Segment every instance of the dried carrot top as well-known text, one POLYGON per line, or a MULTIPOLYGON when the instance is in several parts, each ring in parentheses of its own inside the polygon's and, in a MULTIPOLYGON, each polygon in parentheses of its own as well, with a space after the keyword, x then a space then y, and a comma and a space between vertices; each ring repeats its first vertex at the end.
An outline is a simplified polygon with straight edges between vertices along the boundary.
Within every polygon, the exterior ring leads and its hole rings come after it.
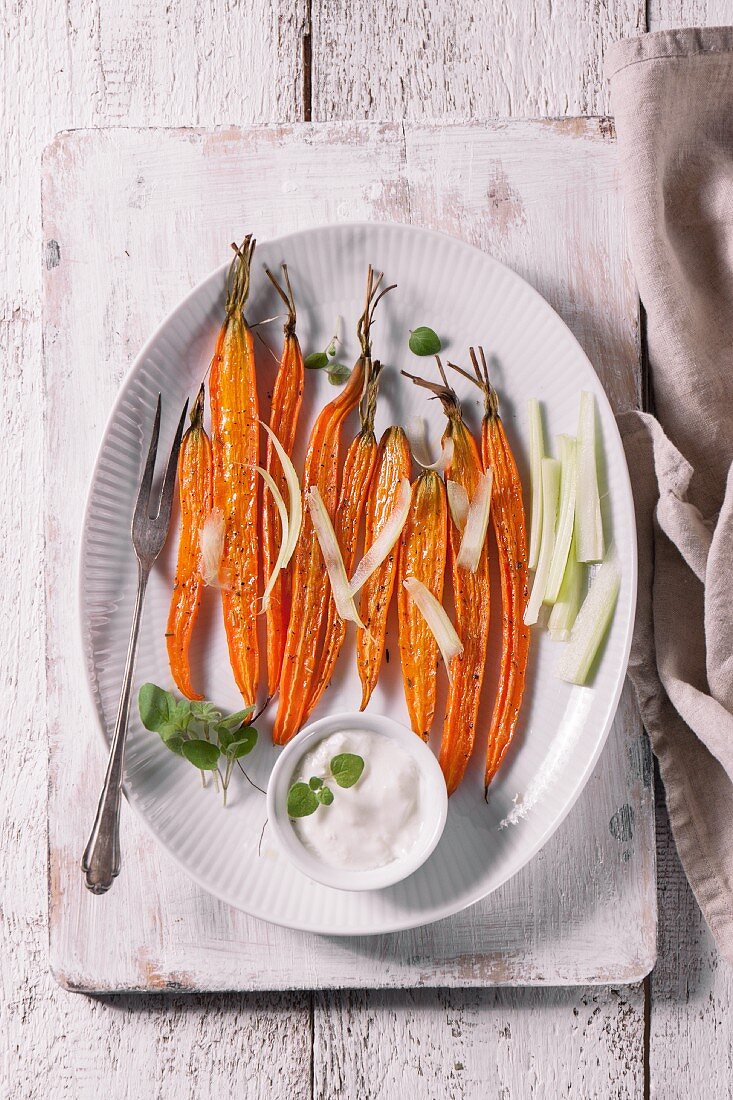
POLYGON ((259 453, 259 429, 253 336, 243 314, 249 291, 251 261, 256 241, 247 236, 241 247, 236 247, 227 282, 226 314, 211 367, 210 394, 212 421, 213 479, 214 507, 221 511, 224 522, 224 542, 220 571, 224 619, 231 663, 237 685, 247 705, 254 704, 258 687, 259 659, 257 633, 258 594, 258 483, 256 469, 259 453))
POLYGON ((204 401, 204 388, 203 383, 191 413, 191 423, 182 440, 178 463, 178 473, 181 525, 176 572, 166 633, 167 647, 172 676, 179 690, 189 699, 200 700, 204 697, 194 691, 190 680, 189 648, 204 585, 199 566, 200 552, 200 532, 212 509, 212 453, 210 441, 203 425, 204 401))
MULTIPOLYGON (((288 456, 292 457, 304 386, 304 363, 301 349, 296 333, 296 310, 287 265, 282 264, 285 289, 267 268, 265 272, 289 311, 284 327, 284 345, 272 395, 270 417, 270 427, 280 441, 288 456)), ((291 569, 286 568, 280 571, 271 592, 266 617, 267 641, 268 695, 274 695, 279 682, 291 604, 291 569)), ((283 532, 277 507, 272 494, 266 492, 263 503, 263 526, 262 531, 264 576, 269 577, 278 554, 283 532)), ((275 482, 283 498, 287 499, 286 479, 272 442, 268 438, 266 458, 266 468, 275 482)))

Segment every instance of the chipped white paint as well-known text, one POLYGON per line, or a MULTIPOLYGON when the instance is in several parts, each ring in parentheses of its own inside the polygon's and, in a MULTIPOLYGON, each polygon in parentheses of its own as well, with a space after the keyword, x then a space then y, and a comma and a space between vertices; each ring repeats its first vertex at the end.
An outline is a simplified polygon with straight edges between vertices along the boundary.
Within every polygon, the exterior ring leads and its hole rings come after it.
MULTIPOLYGON (((305 27, 305 3, 206 0, 147 5, 75 0, 2 4, 0 128, 0 352, 3 364, 0 398, 8 442, 0 475, 5 520, 1 550, 4 584, 0 649, 7 712, 0 800, 2 1007, 0 1094, 16 1098, 108 1095, 113 1100, 143 1095, 159 1098, 228 1095, 310 1097, 310 1031, 308 998, 291 996, 139 996, 98 1001, 65 993, 48 972, 46 937, 45 720, 42 505, 38 456, 42 450, 40 347, 40 157, 43 146, 62 128, 95 125, 204 125, 293 120, 303 116, 300 34, 305 27)), ((609 38, 643 28, 644 5, 523 3, 439 4, 389 18, 397 3, 384 0, 369 26, 352 14, 349 35, 355 51, 347 68, 342 5, 330 0, 319 7, 314 44, 314 117, 438 117, 444 112, 551 114, 608 109, 600 63, 609 38), (539 48, 517 51, 515 35, 501 33, 510 9, 520 11, 528 27, 539 26, 539 48)), ((580 1096, 641 1095, 640 1002, 631 1013, 619 995, 525 992, 322 994, 316 1006, 317 1038, 313 1061, 317 1095, 326 1097, 336 1068, 352 1060, 361 1075, 359 1091, 374 1094, 383 1079, 407 1095, 494 1096, 503 1080, 505 1097, 524 1097, 536 1081, 557 1082, 565 1066, 564 1090, 580 1096), (353 997, 358 999, 360 1051, 343 1025, 357 1020, 353 997)), ((651 1009, 651 1083, 653 1096, 684 1095, 730 1095, 730 1072, 723 1059, 733 1001, 730 972, 720 963, 673 853, 668 831, 659 831, 661 953, 651 1009)), ((730 0, 651 0, 651 26, 730 22, 730 0)))
POLYGON ((607 748, 581 801, 540 856, 493 896, 450 921, 396 936, 337 942, 266 926, 207 897, 172 868, 139 826, 126 816, 124 873, 102 900, 87 893, 75 865, 102 772, 102 753, 76 642, 76 607, 58 595, 72 588, 83 500, 102 425, 129 361, 156 323, 248 227, 261 237, 324 221, 389 217, 456 231, 519 269, 546 293, 585 343, 617 407, 636 401, 638 353, 634 287, 624 247, 613 143, 605 122, 548 123, 522 122, 453 127, 337 124, 223 131, 78 132, 58 138, 44 160, 44 234, 60 261, 46 271, 45 349, 47 376, 48 625, 49 721, 52 748, 50 796, 51 963, 60 980, 77 989, 132 989, 160 985, 197 989, 558 983, 640 980, 654 963, 656 923, 652 800, 640 772, 644 751, 638 719, 627 697, 607 748), (609 824, 624 807, 632 835, 620 839, 609 824), (92 238, 82 231, 90 220, 99 230, 92 238), (339 187, 324 189, 323 182, 338 176, 339 187), (73 739, 68 732, 75 719, 80 730, 73 739))
POLYGON ((609 4, 582 0, 493 0, 483 3, 465 0, 438 3, 427 0, 331 0, 313 4, 313 120, 360 118, 383 119, 412 119, 570 116, 603 114, 609 111, 609 91, 602 75, 606 45, 618 38, 644 30, 644 0, 613 0, 609 4))
POLYGON ((503 1100, 544 1100, 568 1096, 576 1100, 630 1098, 641 1100, 643 1093, 643 992, 640 986, 588 989, 452 990, 338 994, 321 992, 315 996, 314 1039, 319 1056, 314 1066, 314 1097, 358 1097, 363 1100, 423 1097, 451 1100, 497 1097, 503 1100))

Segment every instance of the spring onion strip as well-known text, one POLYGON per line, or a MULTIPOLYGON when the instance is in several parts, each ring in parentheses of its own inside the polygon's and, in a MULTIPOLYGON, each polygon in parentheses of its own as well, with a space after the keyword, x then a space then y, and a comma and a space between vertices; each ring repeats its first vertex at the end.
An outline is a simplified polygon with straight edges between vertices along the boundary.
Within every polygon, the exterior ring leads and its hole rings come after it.
POLYGON ((542 530, 542 495, 541 462, 545 455, 543 426, 540 405, 536 399, 532 399, 528 402, 530 446, 530 476, 531 498, 529 568, 533 570, 537 568, 542 530))
POLYGON ((199 570, 204 584, 211 587, 225 588, 229 586, 221 582, 219 574, 224 545, 225 523, 223 512, 218 509, 213 509, 207 517, 199 533, 199 570))
POLYGON ((343 559, 332 523, 317 486, 313 485, 307 489, 305 496, 328 573, 335 605, 338 614, 342 620, 355 622, 361 629, 366 629, 360 618, 350 589, 343 559))
POLYGON ((271 594, 280 571, 286 564, 286 556, 288 544, 289 526, 288 512, 284 501, 276 483, 268 471, 257 465, 256 470, 261 475, 275 502, 280 518, 282 530, 282 537, 278 555, 267 583, 262 598, 261 614, 267 611, 271 594))
POLYGON ((544 595, 544 603, 554 604, 557 600, 564 575, 574 528, 577 475, 576 440, 572 437, 563 434, 559 439, 560 446, 561 480, 560 500, 553 554, 544 595))
POLYGON ((611 553, 601 565, 593 579, 588 593, 579 612, 571 633, 571 637, 565 648, 558 666, 558 674, 560 678, 574 684, 583 685, 586 681, 613 617, 620 585, 620 571, 615 555, 611 553))
POLYGON ((454 442, 451 436, 444 437, 439 458, 432 463, 429 458, 429 449, 427 435, 427 423, 423 417, 411 417, 406 428, 412 452, 418 465, 427 470, 434 470, 442 474, 452 461, 454 450, 454 442))
POLYGON ((604 550, 604 540, 598 481, 596 445, 596 416, 594 395, 585 391, 581 393, 578 432, 576 519, 578 534, 578 559, 582 562, 594 562, 603 560, 604 550))
POLYGON ((440 650, 445 665, 449 680, 451 680, 451 671, 450 664, 453 658, 463 652, 463 646, 458 635, 441 603, 426 586, 415 577, 407 577, 403 583, 405 588, 425 620, 440 650))
POLYGON ((552 639, 558 641, 567 641, 581 605, 586 567, 577 561, 576 546, 576 534, 574 530, 564 574, 557 599, 549 616, 548 629, 552 639))
POLYGON ((561 466, 559 461, 544 457, 541 461, 542 531, 537 566, 531 594, 525 610, 524 621, 527 626, 537 623, 542 604, 554 548, 555 524, 559 495, 561 466))
POLYGON ((288 489, 289 503, 288 531, 282 568, 288 565, 296 547, 302 523, 302 507, 301 488, 297 473, 293 464, 278 438, 269 426, 260 421, 261 425, 270 437, 281 464, 288 489))
POLYGON ((356 595, 367 580, 389 555, 398 539, 408 516, 411 502, 411 488, 408 478, 401 478, 395 504, 379 534, 358 564, 350 583, 350 591, 352 596, 356 595))
POLYGON ((493 469, 488 469, 482 474, 470 505, 456 562, 457 566, 475 573, 478 567, 482 551, 485 544, 491 505, 491 498, 493 483, 493 469))
POLYGON ((468 494, 464 486, 451 480, 446 480, 446 486, 448 503, 452 519, 459 531, 463 533, 465 528, 469 510, 469 499, 468 494))

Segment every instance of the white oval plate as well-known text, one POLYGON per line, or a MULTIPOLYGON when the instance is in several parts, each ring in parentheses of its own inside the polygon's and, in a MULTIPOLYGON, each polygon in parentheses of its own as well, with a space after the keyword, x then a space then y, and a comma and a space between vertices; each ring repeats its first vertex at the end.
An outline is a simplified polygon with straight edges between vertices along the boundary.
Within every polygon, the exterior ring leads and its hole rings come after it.
MULTIPOLYGON (((401 368, 435 377, 435 364, 407 351, 410 328, 432 326, 444 340, 444 357, 466 365, 468 344, 482 344, 488 352, 505 422, 527 486, 526 400, 534 396, 545 403, 549 439, 576 429, 579 392, 585 388, 595 392, 605 459, 605 528, 618 547, 623 579, 616 614, 592 687, 569 687, 555 677, 559 647, 534 629, 526 698, 520 727, 486 804, 483 799, 483 757, 499 657, 500 594, 495 578, 490 655, 476 749, 463 783, 450 802, 447 826, 436 851, 419 871, 395 886, 369 893, 342 892, 315 883, 293 869, 265 833, 258 855, 266 799, 237 774, 226 811, 213 789, 203 790, 198 774, 142 727, 133 708, 126 762, 126 794, 158 840, 193 879, 216 896, 257 917, 301 930, 339 935, 381 933, 418 926, 453 914, 490 893, 526 864, 562 821, 588 779, 608 734, 620 695, 630 647, 636 591, 636 541, 629 477, 613 415, 597 376, 571 332, 539 294, 511 270, 455 238, 407 226, 374 224, 325 227, 258 244, 248 314, 251 323, 281 312, 261 268, 288 262, 298 307, 298 330, 305 353, 326 347, 339 315, 343 320, 339 359, 351 365, 357 354, 355 331, 369 261, 399 287, 380 303, 373 336, 375 353, 388 367, 382 385, 376 427, 424 415, 436 443, 444 423, 439 404, 398 375, 401 368)), ((113 728, 135 591, 136 565, 130 542, 130 521, 159 390, 163 395, 161 459, 169 444, 185 398, 193 396, 209 365, 221 319, 225 266, 195 289, 163 323, 135 360, 107 424, 89 495, 80 560, 80 610, 82 637, 91 689, 105 736, 113 728)), ((151 577, 142 627, 135 688, 147 680, 171 687, 164 637, 177 540, 171 537, 151 577)), ((241 705, 231 675, 216 593, 209 592, 192 647, 193 679, 210 699, 233 711, 241 705)), ((331 685, 312 717, 358 709, 361 694, 349 637, 331 685)), ((409 725, 401 687, 394 621, 386 639, 391 661, 384 668, 369 708, 409 725)), ((324 374, 309 371, 300 429, 300 464, 314 413, 335 393, 324 374)), ((260 742, 245 764, 253 780, 264 788, 277 752, 270 742, 271 712, 259 720, 260 742)), ((266 415, 277 362, 258 340, 260 409, 266 415)), ((478 430, 482 405, 478 391, 457 375, 452 379, 470 424, 478 430)), ((282 325, 278 322, 258 330, 279 355, 282 325)), ((439 743, 440 699, 433 744, 439 743)), ((343 437, 347 444, 355 427, 349 423, 343 437)))

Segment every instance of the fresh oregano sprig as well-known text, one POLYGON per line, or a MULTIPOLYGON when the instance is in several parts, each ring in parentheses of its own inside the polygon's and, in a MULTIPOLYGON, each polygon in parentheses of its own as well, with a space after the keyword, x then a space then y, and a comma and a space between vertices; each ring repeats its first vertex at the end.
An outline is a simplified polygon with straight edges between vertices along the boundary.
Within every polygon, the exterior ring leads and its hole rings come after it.
MULTIPOLYGON (((334 794, 319 776, 312 776, 308 782, 300 781, 293 784, 288 791, 287 804, 288 817, 295 818, 309 816, 317 810, 319 805, 330 806, 334 800, 334 794)), ((332 776, 337 785, 343 788, 353 787, 361 777, 365 764, 363 758, 355 754, 343 753, 335 756, 331 759, 329 767, 332 776)))
POLYGON ((351 374, 350 368, 336 361, 335 356, 339 340, 338 333, 335 333, 324 350, 310 353, 304 360, 305 368, 316 370, 326 369, 331 384, 340 385, 346 382, 351 374))
POLYGON ((206 773, 212 773, 217 787, 220 780, 223 796, 223 803, 226 807, 228 788, 235 763, 251 752, 257 742, 257 729, 247 724, 254 711, 254 705, 227 716, 210 701, 177 700, 172 693, 152 683, 146 683, 141 687, 138 698, 140 718, 146 729, 158 733, 166 747, 192 764, 202 773, 202 780, 206 786, 206 773))

